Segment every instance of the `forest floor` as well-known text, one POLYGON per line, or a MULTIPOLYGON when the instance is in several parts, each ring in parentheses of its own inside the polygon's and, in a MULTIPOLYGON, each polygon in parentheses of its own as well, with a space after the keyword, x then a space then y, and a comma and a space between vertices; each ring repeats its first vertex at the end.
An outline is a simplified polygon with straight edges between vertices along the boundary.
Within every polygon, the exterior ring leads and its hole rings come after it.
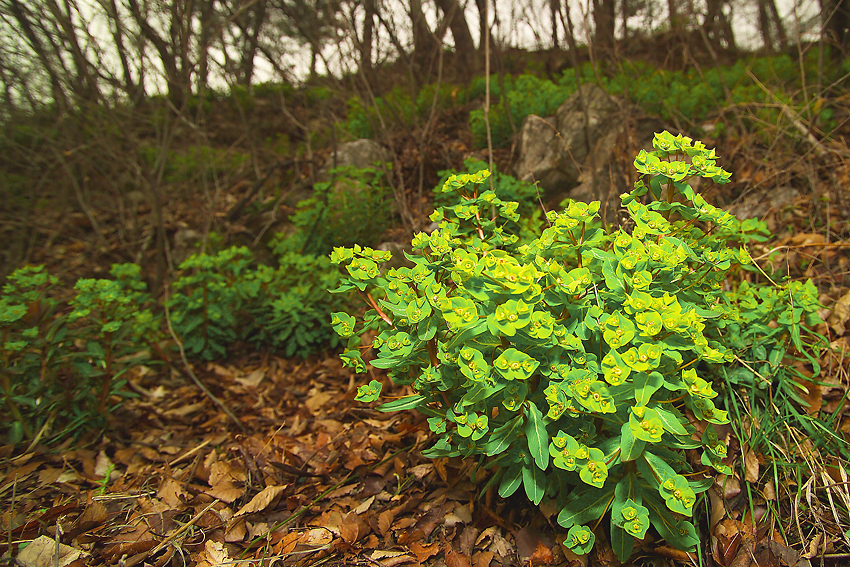
MULTIPOLYGON (((558 510, 549 502, 534 508, 520 493, 506 500, 479 488, 492 472, 478 467, 478 461, 455 459, 426 460, 420 453, 431 437, 424 417, 408 412, 385 414, 353 400, 359 380, 332 354, 297 361, 241 349, 224 362, 195 364, 179 370, 160 367, 136 369, 128 381, 135 395, 111 416, 109 428, 99 436, 48 449, 38 446, 21 454, 0 446, 0 562, 16 560, 26 567, 50 567, 58 546, 61 566, 102 565, 273 565, 495 567, 502 565, 616 566, 621 564, 601 537, 589 556, 577 556, 560 544, 566 534, 555 520, 558 510), (193 373, 211 392, 207 395, 186 377, 193 373)), ((795 464, 784 478, 774 478, 767 457, 731 440, 729 461, 737 473, 720 479, 700 509, 699 529, 706 539, 699 555, 679 552, 650 535, 636 546, 631 565, 699 564, 729 567, 850 564, 850 467, 835 456, 819 453, 809 440, 791 435, 782 451, 795 464)), ((808 415, 832 415, 836 436, 850 436, 850 406, 847 402, 850 343, 850 240, 837 240, 821 227, 832 223, 846 239, 850 210, 846 188, 850 183, 846 150, 833 161, 821 157, 815 176, 821 189, 778 197, 780 185, 771 179, 779 168, 804 177, 813 162, 804 155, 790 156, 770 170, 742 148, 729 167, 738 184, 731 193, 712 197, 723 206, 757 207, 773 233, 771 239, 750 249, 754 258, 780 266, 792 277, 812 278, 821 290, 824 322, 817 330, 830 342, 821 359, 822 373, 804 386, 808 415), (748 197, 741 187, 761 187, 748 197)), ((403 394, 402 389, 385 391, 390 396, 403 394)))

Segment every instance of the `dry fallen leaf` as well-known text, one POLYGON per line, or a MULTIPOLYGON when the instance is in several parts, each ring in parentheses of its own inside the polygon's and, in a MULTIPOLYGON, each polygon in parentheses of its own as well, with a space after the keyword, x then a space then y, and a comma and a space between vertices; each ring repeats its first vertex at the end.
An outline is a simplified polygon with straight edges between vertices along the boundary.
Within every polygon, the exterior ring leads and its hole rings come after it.
POLYGON ((471 565, 470 558, 454 550, 449 542, 445 542, 444 546, 445 560, 447 567, 472 567, 471 565))
POLYGON ((745 468, 745 481, 751 483, 757 483, 759 476, 759 465, 757 457, 754 451, 751 449, 746 452, 744 456, 745 468))
POLYGON ((849 291, 831 306, 833 312, 827 317, 827 322, 833 330, 839 336, 843 336, 846 330, 846 324, 850 316, 850 292, 849 291))
POLYGON ((386 537, 389 533, 391 527, 395 516, 394 512, 390 509, 380 513, 378 517, 378 526, 381 536, 386 537))
POLYGON ((209 539, 205 544, 204 549, 198 557, 197 567, 216 567, 225 565, 229 565, 232 561, 228 554, 224 544, 209 539))
POLYGON ((418 562, 423 563, 429 558, 436 554, 440 551, 438 542, 433 542, 429 544, 422 544, 419 542, 413 542, 408 546, 411 552, 413 552, 418 562))
POLYGON ((77 560, 85 554, 82 551, 60 543, 49 537, 45 536, 41 536, 28 544, 18 555, 17 562, 23 567, 64 567, 77 560))
POLYGON ((265 488, 234 514, 234 517, 255 513, 265 510, 286 488, 285 486, 271 486, 265 488))
POLYGON ((258 369, 246 375, 234 377, 234 380, 246 388, 257 388, 263 380, 266 374, 265 369, 258 369))
POLYGON ((189 494, 184 490, 181 483, 170 477, 166 477, 162 482, 156 496, 169 506, 173 508, 183 507, 190 498, 189 494))

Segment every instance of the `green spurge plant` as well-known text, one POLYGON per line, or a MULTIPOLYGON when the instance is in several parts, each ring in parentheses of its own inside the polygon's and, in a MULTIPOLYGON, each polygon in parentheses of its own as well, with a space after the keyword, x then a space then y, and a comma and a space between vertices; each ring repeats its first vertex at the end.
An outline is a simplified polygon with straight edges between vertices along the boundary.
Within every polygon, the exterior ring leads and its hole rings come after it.
MULTIPOLYGON (((710 469, 729 474, 726 445, 713 426, 728 423, 727 412, 715 406, 716 390, 706 378, 713 368, 731 365, 739 345, 724 331, 736 308, 721 299, 721 285, 730 271, 751 262, 747 252, 729 245, 748 236, 734 217, 708 203, 687 184, 694 176, 725 184, 731 175, 716 165, 716 154, 699 142, 665 132, 655 136, 653 152, 641 151, 634 163, 640 175, 633 191, 621 197, 630 220, 625 227, 609 232, 594 223, 600 204, 570 201, 564 211, 547 213, 548 226, 537 239, 524 243, 501 227, 517 220, 516 206, 481 188, 489 172, 451 176, 442 190, 459 192, 463 202, 435 212, 440 229, 413 237, 414 267, 380 271, 384 255, 368 248, 335 248, 331 260, 344 265, 349 277, 338 291, 356 290, 371 307, 360 319, 346 313, 333 314, 334 328, 349 343, 342 360, 362 373, 366 368, 360 351, 370 348, 378 355, 370 364, 385 369, 396 384, 411 386, 416 393, 379 405, 382 412, 414 408, 425 414, 438 441, 423 454, 429 457, 478 457, 480 466, 496 472, 490 478, 504 498, 522 488, 535 505, 545 497, 557 502, 559 524, 569 530, 565 544, 579 554, 590 550, 601 518, 610 517, 610 540, 617 555, 625 561, 651 524, 671 546, 692 551, 699 541, 691 519, 699 494, 711 486, 710 469), (705 466, 694 471, 682 450, 697 449, 705 466), (380 329, 372 344, 360 345, 363 329, 380 329)), ((383 384, 375 380, 358 390, 358 401, 377 401, 383 384)))
POLYGON ((123 374, 134 366, 149 362, 144 346, 155 340, 158 323, 150 311, 143 306, 150 300, 139 277, 139 267, 131 264, 114 265, 110 273, 116 279, 80 279, 75 286, 76 294, 69 304, 70 312, 48 294, 57 281, 40 267, 25 267, 11 274, 0 298, 0 349, 4 413, 13 418, 2 423, 9 440, 13 445, 25 439, 32 442, 56 440, 84 429, 103 425, 107 414, 114 409, 113 396, 125 396, 123 374))
POLYGON ((74 338, 85 345, 85 350, 75 359, 74 367, 78 383, 91 383, 91 387, 76 388, 93 400, 81 400, 75 405, 83 418, 87 413, 83 408, 96 407, 101 418, 114 408, 108 406, 113 395, 124 395, 122 389, 126 381, 122 376, 135 365, 147 363, 149 358, 142 347, 154 342, 158 329, 158 321, 150 310, 143 307, 152 301, 140 277, 141 267, 135 264, 115 264, 109 273, 116 279, 80 279, 75 283, 76 296, 70 303, 72 310, 68 318, 74 338))
POLYGON ((257 300, 251 303, 249 309, 253 317, 253 340, 280 350, 287 356, 298 354, 305 357, 321 349, 337 347, 340 340, 330 327, 328 314, 345 306, 344 297, 329 295, 325 290, 339 286, 340 276, 338 271, 325 256, 303 255, 291 252, 285 254, 278 259, 280 266, 276 269, 266 266, 259 266, 251 280, 261 285, 256 294, 257 300))
POLYGON ((292 235, 281 235, 272 242, 273 251, 279 256, 292 252, 325 256, 336 246, 348 246, 355 243, 378 239, 388 226, 390 218, 387 200, 390 194, 383 181, 384 173, 376 168, 359 168, 346 166, 331 169, 329 181, 314 184, 314 197, 299 202, 291 221, 298 231, 292 235))
POLYGON ((227 348, 241 338, 239 315, 244 304, 246 274, 250 271, 253 256, 246 247, 231 247, 215 255, 199 254, 191 256, 180 265, 181 275, 173 285, 174 293, 169 297, 167 302, 174 331, 181 340, 188 356, 205 360, 211 360, 224 355, 227 348))

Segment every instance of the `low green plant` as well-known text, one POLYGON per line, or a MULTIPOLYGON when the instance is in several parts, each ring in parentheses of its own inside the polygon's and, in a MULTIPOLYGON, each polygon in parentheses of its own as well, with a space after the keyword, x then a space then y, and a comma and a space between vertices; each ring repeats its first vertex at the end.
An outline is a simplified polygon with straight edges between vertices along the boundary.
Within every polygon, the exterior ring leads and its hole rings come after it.
POLYGON ((212 361, 225 356, 228 348, 240 340, 282 351, 287 356, 297 355, 305 357, 340 343, 330 327, 328 314, 345 306, 344 297, 330 297, 325 290, 337 286, 340 280, 338 271, 326 258, 292 252, 284 239, 278 239, 276 250, 287 249, 278 255, 278 267, 263 265, 254 266, 253 254, 245 247, 232 247, 212 255, 200 254, 191 256, 180 267, 181 273, 168 300, 168 305, 173 328, 189 358, 212 361))
MULTIPOLYGON (((416 392, 379 405, 381 411, 415 409, 425 414, 437 441, 423 454, 431 458, 459 456, 478 459, 479 470, 493 471, 488 482, 507 498, 521 488, 535 505, 548 497, 559 510, 558 523, 568 531, 564 544, 578 554, 590 551, 603 518, 608 518, 609 540, 617 556, 625 562, 651 525, 672 547, 693 551, 701 540, 691 519, 701 493, 713 483, 712 472, 731 473, 726 441, 714 427, 729 422, 727 411, 715 405, 718 393, 709 378, 720 369, 735 368, 738 354, 754 347, 764 329, 734 333, 733 320, 745 326, 750 308, 744 300, 726 301, 722 287, 728 276, 751 264, 749 253, 736 246, 752 230, 708 203, 687 182, 694 177, 725 184, 730 174, 716 165, 716 153, 691 139, 666 133, 655 136, 653 153, 641 151, 634 163, 640 175, 633 191, 621 197, 629 219, 625 227, 606 232, 595 220, 600 204, 570 202, 564 211, 547 213, 549 224, 536 239, 525 242, 501 228, 508 222, 518 222, 517 203, 503 201, 486 188, 487 171, 449 177, 442 190, 459 194, 462 202, 437 211, 438 231, 414 235, 414 267, 380 270, 385 253, 361 247, 334 249, 331 260, 344 266, 348 276, 337 291, 357 291, 371 307, 361 318, 342 311, 332 315, 333 328, 349 342, 342 361, 360 372, 367 370, 361 352, 371 348, 377 356, 370 365, 388 371, 389 379, 416 392), (366 328, 380 331, 371 344, 361 344, 366 328), (684 450, 694 450, 702 463, 694 469, 684 450)), ((793 334, 803 312, 775 304, 769 308, 781 333, 793 334)), ((358 389, 357 401, 378 400, 383 383, 374 380, 358 389)))
MULTIPOLYGON (((705 120, 722 114, 725 109, 734 107, 746 124, 777 124, 783 121, 777 102, 784 103, 828 132, 836 126, 832 110, 822 104, 822 98, 800 96, 806 85, 816 82, 818 75, 817 53, 812 51, 804 57, 802 63, 786 55, 737 60, 734 64, 704 69, 693 68, 671 71, 640 61, 624 61, 618 67, 598 68, 596 72, 590 63, 568 69, 555 81, 527 74, 515 78, 504 77, 505 93, 513 121, 517 127, 528 114, 552 115, 565 100, 576 91, 578 84, 595 83, 611 94, 626 97, 648 113, 660 116, 668 121, 677 120, 690 124, 695 130, 705 120), (770 85, 769 91, 763 85, 770 85)), ((504 147, 510 144, 512 133, 509 118, 500 99, 501 94, 491 81, 491 96, 495 96, 490 107, 491 136, 495 147, 504 147)), ((477 147, 487 146, 486 129, 482 109, 470 112, 469 123, 477 147)), ((481 97, 483 93, 482 78, 477 78, 469 89, 469 98, 481 97)), ((717 127, 726 128, 722 119, 717 127)))
POLYGON ((378 244, 381 236, 388 226, 391 218, 390 193, 384 182, 384 172, 374 168, 358 168, 347 166, 330 170, 330 180, 314 185, 314 196, 298 203, 296 212, 290 218, 297 231, 292 235, 280 235, 271 243, 272 250, 281 257, 288 252, 325 256, 336 246, 351 246, 356 242, 378 244))
POLYGON ((282 352, 287 357, 297 354, 304 357, 321 350, 338 346, 340 342, 329 323, 329 314, 345 307, 344 297, 329 295, 326 290, 336 288, 340 282, 340 273, 327 257, 297 254, 290 252, 278 258, 279 264, 277 270, 267 266, 259 266, 252 280, 261 284, 256 294, 257 300, 248 308, 253 318, 254 331, 251 338, 258 344, 271 347, 282 352))
MULTIPOLYGON (((519 236, 518 242, 533 239, 534 235, 538 234, 544 222, 539 204, 541 199, 534 185, 517 179, 509 175, 498 172, 494 166, 488 182, 492 181, 492 189, 497 198, 506 202, 514 202, 518 204, 516 211, 520 218, 517 222, 508 221, 502 229, 519 236)), ((446 181, 453 175, 462 174, 471 174, 487 168, 487 163, 475 158, 469 158, 464 161, 464 170, 459 172, 451 171, 439 171, 440 180, 437 186, 433 189, 435 208, 440 208, 460 204, 469 196, 459 192, 446 192, 442 191, 446 181)))
POLYGON ((110 273, 116 279, 80 279, 75 286, 76 294, 66 307, 48 294, 57 281, 40 267, 24 267, 11 274, 0 298, 0 357, 3 363, 2 376, 4 413, 13 419, 3 423, 7 438, 13 444, 23 441, 50 441, 104 424, 106 416, 118 406, 113 401, 115 396, 125 396, 123 375, 132 367, 149 362, 150 357, 144 346, 158 324, 150 310, 144 307, 149 299, 139 278, 138 265, 114 265, 110 273))
POLYGON ((253 256, 246 247, 231 247, 213 255, 205 254, 192 255, 179 266, 181 274, 172 286, 173 291, 167 302, 173 330, 181 341, 188 357, 204 360, 211 360, 225 356, 227 348, 243 337, 243 323, 246 281, 251 279, 250 275, 253 256))
MULTIPOLYGON (((502 147, 509 144, 512 136, 511 119, 518 128, 524 118, 531 114, 546 116, 554 114, 557 109, 577 88, 575 84, 560 84, 528 74, 524 74, 506 84, 505 93, 511 116, 509 118, 502 102, 495 101, 491 103, 490 116, 491 136, 494 147, 502 147)), ((478 147, 487 147, 487 133, 483 110, 473 110, 470 114, 469 121, 474 140, 478 147)))

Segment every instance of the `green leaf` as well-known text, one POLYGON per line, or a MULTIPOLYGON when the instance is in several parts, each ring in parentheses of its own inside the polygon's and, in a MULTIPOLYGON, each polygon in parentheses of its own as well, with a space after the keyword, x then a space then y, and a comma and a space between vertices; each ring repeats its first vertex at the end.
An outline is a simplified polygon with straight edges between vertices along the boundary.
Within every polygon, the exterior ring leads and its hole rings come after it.
POLYGON ((546 478, 543 471, 534 466, 523 466, 522 471, 523 484, 527 496, 530 501, 536 505, 540 504, 545 492, 546 478))
POLYGON ((614 525, 612 520, 611 533, 611 547, 617 557, 622 563, 626 563, 631 556, 634 548, 635 538, 631 535, 625 532, 625 530, 618 526, 614 525))
POLYGON ((633 376, 633 380, 635 391, 635 399, 638 406, 644 406, 648 405, 653 395, 663 384, 663 378, 661 374, 657 372, 653 372, 648 374, 644 372, 638 372, 633 376))
POLYGON ((643 452, 647 442, 637 439, 634 435, 631 427, 629 423, 625 423, 621 426, 620 451, 619 459, 623 462, 633 461, 639 457, 643 452))
POLYGON ((514 464, 506 470, 503 476, 498 492, 501 497, 506 498, 513 495, 522 483, 523 479, 523 473, 524 467, 520 464, 514 464))
POLYGON ((566 505, 559 513, 557 520, 562 527, 568 528, 574 525, 597 520, 604 514, 614 495, 614 487, 603 489, 590 488, 580 492, 574 491, 570 494, 566 505))
POLYGON ((382 412, 389 412, 413 409, 415 409, 423 404, 428 399, 424 396, 420 395, 412 395, 388 402, 384 403, 376 408, 382 412))
POLYGON ((527 418, 525 429, 528 447, 535 462, 538 468, 545 471, 549 463, 549 437, 545 425, 543 415, 534 403, 530 402, 527 405, 525 414, 527 418))
POLYGON ((676 435, 687 435, 687 432, 685 428, 681 423, 678 411, 673 408, 669 410, 659 405, 653 407, 658 417, 664 425, 664 429, 676 435))
POLYGON ((523 415, 517 415, 516 417, 497 428, 492 432, 485 447, 486 455, 491 456, 497 455, 508 449, 517 437, 523 422, 523 415))
POLYGON ((660 457, 649 451, 645 451, 643 455, 644 460, 651 470, 653 474, 653 479, 657 479, 658 484, 662 483, 667 479, 672 478, 678 474, 660 457))

